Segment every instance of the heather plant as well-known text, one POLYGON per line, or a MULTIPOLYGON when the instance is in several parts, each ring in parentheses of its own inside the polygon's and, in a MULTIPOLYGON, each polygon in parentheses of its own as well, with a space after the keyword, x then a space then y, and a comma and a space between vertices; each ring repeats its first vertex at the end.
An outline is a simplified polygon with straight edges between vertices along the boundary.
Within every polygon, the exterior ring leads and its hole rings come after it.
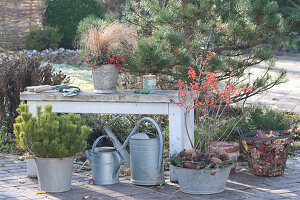
POLYGON ((16 137, 18 145, 23 149, 38 157, 47 158, 58 158, 74 156, 77 153, 83 150, 86 145, 86 138, 90 130, 84 123, 80 116, 70 113, 67 115, 62 115, 58 116, 57 114, 52 112, 52 106, 48 104, 49 105, 44 106, 44 111, 42 114, 42 106, 37 106, 36 118, 29 111, 29 105, 21 104, 17 110, 19 114, 14 125, 14 133, 16 137))
POLYGON ((69 78, 61 72, 55 73, 53 68, 49 63, 45 66, 41 67, 41 59, 38 57, 27 57, 22 54, 18 54, 13 59, 5 58, 0 61, 0 124, 7 126, 8 132, 12 133, 14 120, 17 115, 17 111, 16 110, 20 103, 20 93, 24 91, 27 86, 38 85, 55 85, 60 84, 65 81, 69 81, 69 78))

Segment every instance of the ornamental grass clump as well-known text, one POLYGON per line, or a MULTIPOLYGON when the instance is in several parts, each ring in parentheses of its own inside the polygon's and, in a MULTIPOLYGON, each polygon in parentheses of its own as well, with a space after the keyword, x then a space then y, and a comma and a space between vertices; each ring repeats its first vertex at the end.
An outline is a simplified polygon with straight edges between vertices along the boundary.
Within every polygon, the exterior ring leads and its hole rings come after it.
MULTIPOLYGON (((197 134, 194 136, 199 139, 194 143, 188 134, 187 134, 192 147, 192 150, 184 150, 179 153, 171 157, 171 163, 176 166, 199 169, 221 167, 219 166, 231 164, 234 160, 234 158, 229 156, 227 153, 217 147, 210 146, 211 142, 220 140, 218 138, 227 138, 234 129, 224 131, 224 132, 221 136, 217 135, 217 128, 222 125, 222 116, 226 109, 233 103, 232 99, 235 95, 250 93, 252 92, 250 87, 239 88, 236 81, 230 77, 225 80, 220 80, 221 74, 219 71, 215 71, 211 72, 209 65, 209 61, 216 55, 209 50, 205 56, 206 57, 200 57, 201 61, 199 67, 195 69, 190 66, 188 70, 188 80, 186 81, 178 80, 178 86, 179 90, 178 93, 181 103, 177 105, 185 109, 186 130, 188 130, 187 125, 187 114, 194 108, 196 112, 196 126, 197 134)), ((238 123, 243 116, 235 122, 238 123)))
POLYGON ((81 46, 83 51, 86 53, 86 57, 85 61, 90 65, 88 66, 95 68, 101 65, 106 64, 114 64, 120 69, 122 69, 122 65, 125 61, 124 54, 135 54, 137 46, 137 37, 135 31, 128 25, 117 22, 107 25, 103 24, 97 27, 95 26, 91 26, 88 31, 84 34, 82 44, 81 46))
POLYGON ((74 156, 77 153, 83 150, 86 145, 86 138, 90 130, 84 123, 80 116, 70 113, 67 115, 58 115, 52 112, 52 106, 48 104, 44 106, 44 113, 42 113, 42 106, 37 106, 36 118, 29 111, 29 106, 25 104, 21 104, 17 110, 19 114, 14 125, 14 133, 16 137, 17 143, 21 148, 38 157, 43 158, 58 158, 74 156))

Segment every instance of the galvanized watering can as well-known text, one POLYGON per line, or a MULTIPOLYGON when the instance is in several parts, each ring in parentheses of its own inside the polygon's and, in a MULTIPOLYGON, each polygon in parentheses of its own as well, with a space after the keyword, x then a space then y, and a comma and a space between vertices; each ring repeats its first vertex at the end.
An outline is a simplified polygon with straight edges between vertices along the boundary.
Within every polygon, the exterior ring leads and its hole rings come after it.
POLYGON ((102 136, 98 138, 97 138, 93 144, 91 152, 88 150, 84 151, 92 167, 92 173, 93 183, 96 185, 107 185, 114 184, 119 182, 119 171, 118 173, 121 163, 121 158, 118 152, 115 148, 115 143, 109 136, 102 136), (108 138, 113 142, 114 146, 114 147, 96 147, 97 143, 104 137, 108 138))
POLYGON ((132 183, 138 185, 158 185, 164 183, 164 178, 163 155, 163 135, 161 130, 159 126, 156 121, 149 117, 145 117, 138 122, 120 149, 125 149, 129 142, 130 154, 131 178, 132 183), (139 126, 146 121, 153 123, 158 131, 158 135, 155 135, 147 133, 137 133, 139 126))

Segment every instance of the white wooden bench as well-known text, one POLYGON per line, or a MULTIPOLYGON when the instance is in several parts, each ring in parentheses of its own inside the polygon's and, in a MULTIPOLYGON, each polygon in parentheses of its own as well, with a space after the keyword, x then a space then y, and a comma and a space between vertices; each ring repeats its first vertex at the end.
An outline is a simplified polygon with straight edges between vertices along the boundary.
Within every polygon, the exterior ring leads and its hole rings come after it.
MULTIPOLYGON (((53 91, 49 91, 40 93, 26 92, 21 93, 20 99, 23 103, 27 103, 29 105, 29 109, 34 115, 36 112, 36 105, 40 105, 53 104, 53 112, 66 113, 84 113, 119 114, 148 114, 169 115, 169 132, 170 154, 178 152, 185 148, 190 148, 190 144, 186 132, 184 115, 184 111, 181 107, 177 106, 179 102, 177 91, 158 91, 154 94, 137 94, 130 91, 119 91, 118 93, 110 94, 97 94, 92 91, 81 91, 77 96, 71 97, 65 97, 60 93, 53 91)), ((190 112, 188 115, 188 132, 193 140, 193 134, 194 126, 192 122, 194 121, 194 113, 190 112)), ((176 181, 176 178, 173 174, 173 170, 171 166, 170 173, 170 177, 171 181, 176 181)))

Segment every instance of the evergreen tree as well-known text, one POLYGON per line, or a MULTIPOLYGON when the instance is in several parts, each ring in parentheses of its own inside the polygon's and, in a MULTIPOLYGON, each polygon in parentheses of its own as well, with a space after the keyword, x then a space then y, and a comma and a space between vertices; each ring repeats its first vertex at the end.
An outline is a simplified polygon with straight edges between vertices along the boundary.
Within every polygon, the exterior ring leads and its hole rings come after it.
POLYGON ((23 149, 29 151, 38 157, 47 158, 57 158, 73 156, 78 152, 82 151, 86 145, 86 138, 90 130, 84 123, 80 116, 72 113, 58 116, 57 114, 52 112, 52 106, 47 104, 44 108, 44 112, 43 114, 41 106, 37 106, 37 116, 32 118, 32 113, 29 113, 29 107, 25 104, 21 104, 17 110, 19 114, 14 125, 14 133, 16 137, 18 145, 23 149))
MULTIPOLYGON (((135 65, 131 64, 131 71, 139 73, 154 73, 160 76, 167 74, 175 78, 175 80, 186 77, 187 67, 194 67, 200 65, 202 58, 206 56, 210 50, 217 55, 209 61, 210 71, 219 70, 223 74, 218 78, 222 80, 231 76, 235 77, 243 87, 251 86, 253 93, 247 93, 234 97, 234 102, 239 101, 267 90, 285 81, 286 72, 282 70, 278 72, 277 76, 272 77, 269 72, 274 66, 274 54, 271 47, 278 44, 286 33, 284 21, 283 17, 278 13, 278 6, 275 1, 267 0, 171 0, 167 1, 155 0, 150 1, 146 0, 127 0, 123 7, 123 20, 133 25, 137 29, 140 39, 139 41, 135 65), (261 63, 265 62, 265 73, 258 77, 257 75, 246 71, 250 67, 261 63)), ((174 85, 169 88, 175 89, 174 85)))

